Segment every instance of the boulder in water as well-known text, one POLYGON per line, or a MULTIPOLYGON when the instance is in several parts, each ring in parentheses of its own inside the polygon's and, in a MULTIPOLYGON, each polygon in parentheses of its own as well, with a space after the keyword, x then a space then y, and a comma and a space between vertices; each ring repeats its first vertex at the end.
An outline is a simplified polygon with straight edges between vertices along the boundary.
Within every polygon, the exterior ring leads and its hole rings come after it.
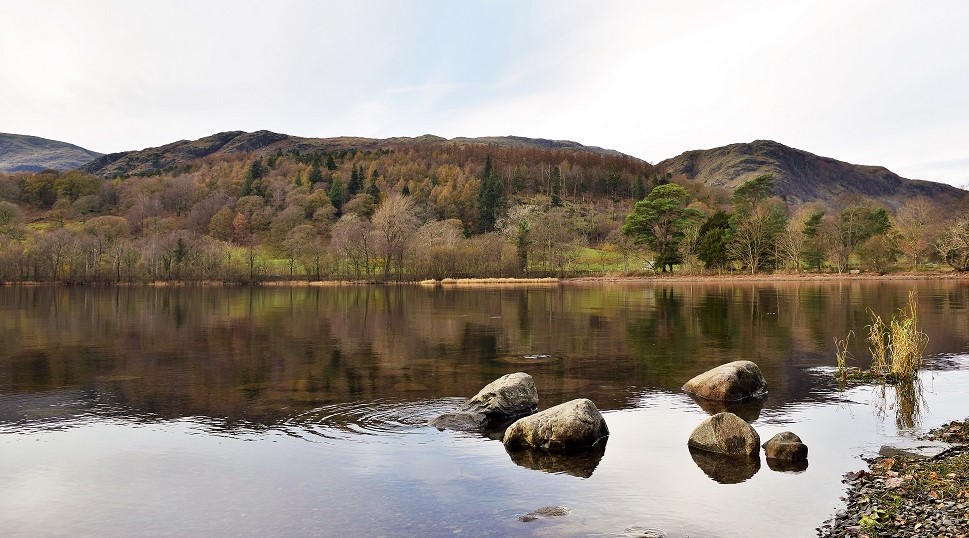
POLYGON ((587 399, 576 399, 553 407, 533 415, 519 419, 506 429, 503 441, 506 447, 510 449, 527 448, 540 449, 552 452, 572 452, 586 450, 604 443, 608 436, 609 432, 605 421, 593 402, 587 399))
POLYGON ((714 453, 734 457, 751 457, 759 455, 760 445, 760 438, 756 431, 745 421, 736 415, 728 412, 722 412, 708 418, 696 427, 691 434, 688 443, 690 447, 714 453))
POLYGON ((751 361, 739 360, 719 366, 696 376, 683 385, 682 390, 708 400, 723 401, 740 401, 760 397, 766 394, 766 382, 758 366, 751 361))

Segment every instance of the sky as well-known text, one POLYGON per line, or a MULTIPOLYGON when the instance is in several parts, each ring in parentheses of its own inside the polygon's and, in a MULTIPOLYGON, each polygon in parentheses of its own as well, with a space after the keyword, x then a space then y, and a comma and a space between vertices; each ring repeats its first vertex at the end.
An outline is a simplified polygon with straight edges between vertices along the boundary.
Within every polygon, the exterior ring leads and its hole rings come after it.
POLYGON ((230 130, 267 130, 308 137, 475 136, 510 135, 569 140, 614 149, 654 163, 689 150, 766 139, 856 164, 883 165, 905 177, 969 186, 969 2, 961 1, 613 1, 609 0, 379 1, 106 1, 0 0, 0 131, 67 141, 101 153, 138 149, 230 130))

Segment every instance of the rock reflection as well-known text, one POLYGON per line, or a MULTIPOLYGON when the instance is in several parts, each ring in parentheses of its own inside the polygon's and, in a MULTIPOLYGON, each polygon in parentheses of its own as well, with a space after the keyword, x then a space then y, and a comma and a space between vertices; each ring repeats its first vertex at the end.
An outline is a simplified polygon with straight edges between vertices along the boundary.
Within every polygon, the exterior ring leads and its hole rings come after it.
POLYGON ((708 476, 715 481, 724 484, 735 484, 744 482, 754 476, 759 470, 761 465, 759 456, 748 458, 733 458, 693 448, 689 448, 691 456, 698 467, 708 476))
POLYGON ((578 453, 562 454, 551 453, 541 450, 511 450, 507 452, 515 464, 528 469, 536 470, 552 474, 567 474, 581 478, 589 478, 598 466, 605 452, 605 441, 591 450, 578 453))
POLYGON ((772 471, 779 472, 799 473, 805 471, 808 467, 808 460, 794 461, 790 461, 773 458, 766 458, 767 465, 772 471))
POLYGON ((711 416, 723 412, 729 412, 738 416, 748 423, 753 422, 759 419, 760 415, 766 401, 765 397, 757 398, 750 400, 738 402, 731 402, 708 400, 697 396, 693 394, 688 394, 697 405, 711 416))

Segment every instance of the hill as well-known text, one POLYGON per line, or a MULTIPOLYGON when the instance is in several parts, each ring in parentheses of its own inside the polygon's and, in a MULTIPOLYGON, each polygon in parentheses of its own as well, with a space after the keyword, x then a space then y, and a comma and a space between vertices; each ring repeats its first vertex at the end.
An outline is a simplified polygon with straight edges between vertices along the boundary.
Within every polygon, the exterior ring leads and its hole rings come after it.
POLYGON ((0 172, 35 172, 47 169, 62 171, 73 170, 103 154, 92 151, 67 143, 33 136, 4 133, 0 133, 0 172))
POLYGON ((195 140, 182 140, 158 147, 103 155, 84 166, 85 171, 107 178, 134 175, 150 175, 177 168, 197 159, 251 153, 258 155, 323 153, 330 154, 361 151, 388 151, 419 148, 443 148, 466 145, 539 150, 558 150, 570 152, 625 157, 622 153, 597 147, 587 146, 575 142, 507 136, 503 137, 463 138, 448 139, 431 135, 377 139, 357 137, 309 138, 287 135, 263 130, 254 132, 232 131, 219 133, 195 140))
POLYGON ((674 179, 698 180, 708 186, 725 188, 731 191, 744 182, 763 174, 774 174, 777 192, 790 206, 818 200, 828 205, 836 204, 841 197, 856 195, 872 198, 893 208, 899 207, 906 199, 922 196, 939 203, 948 203, 964 199, 967 195, 966 191, 940 183, 904 178, 881 166, 856 165, 817 155, 769 140, 759 140, 749 143, 739 143, 711 149, 688 151, 676 157, 662 161, 655 166, 660 172, 672 174, 674 179))

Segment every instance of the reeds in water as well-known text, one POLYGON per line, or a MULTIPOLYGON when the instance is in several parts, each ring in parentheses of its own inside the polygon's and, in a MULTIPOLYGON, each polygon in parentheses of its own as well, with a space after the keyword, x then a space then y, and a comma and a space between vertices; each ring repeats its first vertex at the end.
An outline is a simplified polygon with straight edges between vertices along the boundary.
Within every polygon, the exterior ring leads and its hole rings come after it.
POLYGON ((869 328, 868 339, 872 356, 871 372, 881 376, 891 376, 900 380, 913 380, 921 366, 923 355, 929 338, 919 327, 917 321, 917 294, 913 289, 909 294, 906 306, 886 324, 879 316, 872 314, 873 321, 869 328))

